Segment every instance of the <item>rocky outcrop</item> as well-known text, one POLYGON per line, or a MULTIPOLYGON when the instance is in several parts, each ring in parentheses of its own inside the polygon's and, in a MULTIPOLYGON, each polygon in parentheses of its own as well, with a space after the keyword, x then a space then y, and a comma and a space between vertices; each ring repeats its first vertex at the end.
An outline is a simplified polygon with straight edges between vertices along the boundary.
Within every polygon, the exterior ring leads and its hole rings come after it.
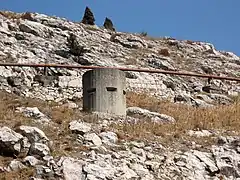
POLYGON ((46 136, 44 132, 39 129, 35 127, 27 126, 20 126, 18 127, 17 127, 15 131, 19 133, 28 138, 29 142, 32 143, 36 142, 40 142, 45 144, 48 143, 49 139, 46 136))
MULTIPOLYGON (((91 148, 88 152, 82 151, 77 152, 81 158, 76 158, 64 156, 57 158, 53 158, 47 144, 39 143, 48 139, 42 131, 35 127, 21 126, 17 127, 19 134, 7 127, 2 127, 0 137, 1 152, 11 152, 16 155, 22 150, 23 143, 19 143, 26 137, 30 144, 28 154, 20 159, 11 161, 6 167, 2 167, 2 171, 16 171, 33 166, 36 170, 35 178, 54 178, 61 177, 65 179, 79 179, 83 180, 94 179, 130 179, 134 178, 147 179, 169 179, 173 178, 194 179, 198 180, 220 178, 229 179, 240 178, 240 173, 239 165, 240 159, 240 142, 239 137, 229 136, 219 136, 217 144, 204 150, 198 150, 193 148, 189 149, 176 151, 168 149, 159 144, 147 144, 143 142, 129 141, 118 144, 118 136, 113 132, 103 132, 99 134, 93 133, 85 133, 82 142, 91 148), (159 149, 162 152, 159 154, 159 149)), ((208 136, 210 132, 205 130, 200 132, 194 131, 189 132, 189 135, 197 135, 197 137, 208 136)))
POLYGON ((142 48, 147 47, 147 44, 140 38, 136 36, 124 34, 119 34, 115 33, 117 34, 113 34, 110 39, 113 42, 121 44, 122 46, 127 48, 134 49, 138 49, 142 48))
POLYGON ((21 151, 21 145, 23 140, 23 136, 21 134, 17 133, 9 128, 7 127, 1 127, 0 132, 0 153, 4 155, 15 156, 17 156, 21 151))
POLYGON ((76 180, 80 180, 85 179, 85 178, 83 170, 83 161, 78 160, 73 158, 67 157, 62 157, 58 163, 61 163, 63 174, 64 179, 68 180, 72 180, 72 179, 76 180))
POLYGON ((165 122, 169 122, 167 123, 173 122, 171 123, 175 122, 175 119, 172 117, 165 114, 161 114, 156 112, 152 112, 148 110, 137 107, 128 107, 127 110, 127 115, 142 115, 142 116, 150 118, 153 122, 163 123, 165 122))
POLYGON ((70 130, 75 133, 83 135, 91 130, 91 124, 79 121, 72 121, 71 123, 70 121, 69 128, 70 130))
POLYGON ((36 107, 17 107, 16 112, 18 112, 23 113, 26 117, 30 117, 34 119, 39 122, 44 123, 48 123, 50 120, 46 115, 39 111, 40 110, 36 107))
POLYGON ((75 35, 71 33, 68 39, 68 45, 70 50, 70 54, 71 53, 76 56, 81 56, 86 52, 88 51, 85 49, 85 45, 84 45, 80 43, 80 39, 75 35))
MULTIPOLYGON (((239 67, 239 57, 230 52, 217 51, 214 46, 208 43, 188 41, 181 41, 170 38, 148 39, 137 34, 133 34, 118 32, 114 33, 105 29, 94 26, 89 27, 80 23, 74 23, 62 18, 48 16, 36 13, 31 13, 31 18, 24 18, 25 14, 20 14, 12 13, 11 17, 20 18, 19 23, 10 18, 6 16, 0 16, 0 61, 5 62, 32 63, 42 63, 73 64, 105 66, 118 66, 150 68, 169 70, 175 70, 219 74, 228 74, 236 77, 239 67), (227 66, 222 66, 222 62, 226 62, 227 66)), ((85 70, 51 68, 46 69, 40 68, 0 67, 0 88, 9 92, 13 92, 20 95, 30 97, 35 97, 46 100, 60 101, 81 98, 82 94, 82 90, 81 77, 85 70)), ((188 95, 191 99, 183 102, 196 106, 206 106, 203 99, 196 99, 197 95, 200 94, 206 90, 206 80, 197 78, 188 78, 165 75, 131 72, 127 72, 127 91, 146 92, 159 98, 167 98, 173 101, 176 95, 188 95)), ((226 104, 228 100, 217 99, 209 94, 213 93, 222 94, 223 96, 236 95, 240 92, 239 86, 233 82, 228 83, 212 79, 208 97, 214 101, 206 104, 222 101, 226 104), (220 89, 217 91, 212 89, 220 89)), ((90 19, 93 19, 92 14, 90 19)))

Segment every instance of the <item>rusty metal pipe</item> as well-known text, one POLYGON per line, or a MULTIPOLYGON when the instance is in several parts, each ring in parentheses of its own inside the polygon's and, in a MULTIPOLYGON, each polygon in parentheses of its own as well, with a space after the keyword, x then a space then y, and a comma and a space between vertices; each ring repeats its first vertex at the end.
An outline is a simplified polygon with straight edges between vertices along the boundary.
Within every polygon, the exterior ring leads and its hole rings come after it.
POLYGON ((209 78, 223 80, 227 80, 240 82, 240 78, 234 77, 229 77, 219 76, 207 74, 201 74, 184 72, 176 71, 169 71, 163 70, 149 69, 131 68, 116 67, 112 67, 94 66, 83 66, 77 65, 59 64, 31 64, 13 63, 0 63, 0 66, 8 66, 27 67, 44 67, 63 68, 67 68, 86 69, 118 69, 124 71, 142 72, 151 73, 157 73, 174 75, 187 76, 198 77, 205 78, 209 78))

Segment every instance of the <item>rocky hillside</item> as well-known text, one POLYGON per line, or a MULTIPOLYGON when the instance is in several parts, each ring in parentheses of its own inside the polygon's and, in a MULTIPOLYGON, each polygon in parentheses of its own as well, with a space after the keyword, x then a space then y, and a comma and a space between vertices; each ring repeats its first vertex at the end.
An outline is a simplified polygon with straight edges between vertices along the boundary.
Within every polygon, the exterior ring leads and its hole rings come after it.
MULTIPOLYGON (((0 110, 0 169, 2 176, 6 179, 74 179, 78 180, 109 179, 231 179, 240 178, 240 148, 239 129, 240 125, 239 82, 201 79, 201 78, 173 76, 168 75, 131 72, 126 72, 127 82, 127 117, 116 117, 109 115, 96 113, 90 114, 81 111, 82 86, 81 79, 85 70, 50 68, 46 69, 25 67, 0 67, 0 97, 1 101, 0 110)), ((45 63, 143 68, 204 73, 216 75, 240 77, 240 58, 231 52, 217 51, 212 44, 185 40, 178 40, 166 37, 160 38, 153 38, 140 34, 132 34, 119 32, 105 24, 104 28, 70 21, 63 18, 48 16, 36 13, 15 13, 14 12, 0 12, 0 62, 21 63, 45 63)))

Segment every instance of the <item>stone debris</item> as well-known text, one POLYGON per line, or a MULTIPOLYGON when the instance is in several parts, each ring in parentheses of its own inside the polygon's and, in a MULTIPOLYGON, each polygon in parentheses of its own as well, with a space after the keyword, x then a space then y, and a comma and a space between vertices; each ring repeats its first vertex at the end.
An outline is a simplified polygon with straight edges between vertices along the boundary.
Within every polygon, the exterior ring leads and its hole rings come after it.
POLYGON ((207 137, 213 135, 215 134, 207 130, 196 131, 190 130, 189 130, 187 134, 190 136, 201 137, 207 137))
POLYGON ((83 135, 91 130, 91 124, 75 120, 75 121, 70 122, 69 125, 69 129, 75 133, 77 133, 83 135))
POLYGON ((34 167, 42 162, 33 156, 26 156, 23 160, 23 162, 25 165, 34 167))
POLYGON ((43 131, 35 127, 27 126, 21 126, 17 127, 15 131, 19 133, 28 138, 28 139, 30 143, 38 142, 43 143, 48 143, 49 140, 43 131))
POLYGON ((158 113, 156 112, 152 112, 148 110, 137 107, 128 107, 127 110, 127 115, 141 115, 146 117, 151 118, 152 121, 158 123, 158 122, 160 123, 167 122, 171 123, 175 122, 175 119, 173 117, 163 114, 158 113))
POLYGON ((7 169, 7 171, 15 171, 20 170, 24 168, 25 168, 27 167, 20 162, 21 161, 16 160, 12 160, 8 166, 7 169))
POLYGON ((68 102, 64 104, 63 103, 63 107, 66 107, 70 109, 77 109, 78 107, 78 105, 76 103, 72 102, 68 102))
POLYGON ((23 140, 23 136, 21 134, 17 133, 9 128, 7 127, 1 127, 0 130, 0 154, 4 154, 9 156, 14 156, 18 155, 21 151, 21 145, 23 140))
POLYGON ((117 143, 118 139, 118 137, 116 133, 112 132, 103 132, 98 135, 101 137, 103 143, 110 145, 113 144, 117 143))
POLYGON ((29 155, 40 155, 38 156, 42 157, 46 156, 50 154, 50 150, 48 146, 46 144, 38 143, 33 143, 30 148, 29 153, 29 155))
POLYGON ((42 123, 48 123, 50 120, 46 115, 39 111, 40 110, 36 107, 20 107, 16 108, 16 111, 22 113, 27 117, 33 118, 35 120, 42 123))
MULTIPOLYGON (((75 159, 70 157, 63 157, 60 159, 62 168, 63 174, 64 179, 69 180, 80 180, 84 179, 83 166, 84 162, 80 160, 75 159)), ((60 163, 59 161, 58 163, 60 163)))
POLYGON ((98 136, 94 133, 86 133, 88 134, 84 134, 84 141, 91 143, 96 146, 101 146, 102 145, 102 141, 99 136, 98 136))
MULTIPOLYGON (((117 142, 117 137, 115 133, 111 132, 103 132, 99 134, 102 140, 94 133, 88 133, 84 135, 84 140, 96 146, 106 146, 103 154, 99 148, 88 152, 83 152, 79 151, 78 153, 84 155, 85 158, 64 157, 54 158, 50 155, 50 151, 47 145, 34 142, 33 141, 29 150, 29 155, 22 159, 13 160, 5 167, 1 167, 2 171, 16 171, 25 168, 32 167, 36 167, 36 174, 35 178, 44 178, 62 177, 65 179, 82 179, 86 180, 91 179, 131 179, 135 178, 146 179, 163 179, 176 177, 186 179, 194 179, 198 180, 205 179, 215 179, 221 177, 225 179, 232 179, 240 177, 239 163, 240 159, 239 151, 240 143, 239 137, 229 136, 225 137, 219 136, 218 145, 213 146, 207 151, 194 150, 190 149, 185 151, 172 151, 161 146, 150 146, 141 141, 132 141, 125 144, 125 148, 118 149, 117 142), (156 151, 161 147, 162 151, 161 155, 156 151), (116 146, 107 146, 114 144, 116 146), (119 150, 114 150, 115 147, 119 150)), ((9 137, 8 143, 12 138, 11 142, 16 142, 23 137, 7 127, 3 127, 0 132, 2 133, 1 137, 5 136, 5 140, 9 137), (8 134, 15 134, 14 138, 8 134)), ((8 150, 12 147, 11 143, 5 144, 0 150, 8 150)), ((30 136, 34 139, 34 133, 23 133, 23 135, 30 136)))

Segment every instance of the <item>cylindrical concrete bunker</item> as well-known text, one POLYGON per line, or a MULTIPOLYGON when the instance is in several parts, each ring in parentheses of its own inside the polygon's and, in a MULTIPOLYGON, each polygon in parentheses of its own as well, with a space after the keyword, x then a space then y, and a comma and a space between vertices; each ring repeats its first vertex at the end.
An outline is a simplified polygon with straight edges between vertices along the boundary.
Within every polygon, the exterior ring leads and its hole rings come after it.
POLYGON ((83 84, 83 110, 90 112, 94 111, 108 113, 118 115, 126 115, 126 80, 124 72, 116 69, 93 69, 84 73, 82 82, 83 84))

